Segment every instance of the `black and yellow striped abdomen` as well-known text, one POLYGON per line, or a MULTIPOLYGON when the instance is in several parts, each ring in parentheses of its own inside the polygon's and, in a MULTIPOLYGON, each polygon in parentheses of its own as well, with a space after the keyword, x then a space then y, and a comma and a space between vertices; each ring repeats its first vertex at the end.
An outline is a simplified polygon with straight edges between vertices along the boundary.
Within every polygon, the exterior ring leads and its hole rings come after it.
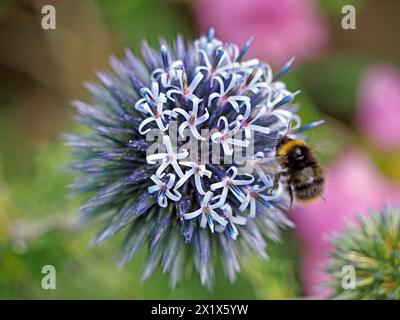
POLYGON ((321 197, 324 189, 324 183, 325 179, 319 167, 308 167, 296 172, 291 179, 291 183, 294 193, 296 200, 302 203, 308 203, 313 201, 321 197))
POLYGON ((277 152, 281 166, 287 171, 285 173, 288 178, 288 183, 292 190, 297 201, 301 203, 309 203, 321 197, 323 193, 325 180, 323 169, 312 151, 303 140, 297 139, 292 139, 285 137, 278 143, 277 152))

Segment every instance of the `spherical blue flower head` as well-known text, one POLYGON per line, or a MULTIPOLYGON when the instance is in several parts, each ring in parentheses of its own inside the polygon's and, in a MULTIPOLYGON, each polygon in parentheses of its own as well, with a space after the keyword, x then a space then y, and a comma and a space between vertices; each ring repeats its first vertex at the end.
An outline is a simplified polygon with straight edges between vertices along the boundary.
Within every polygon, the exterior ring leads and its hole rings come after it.
POLYGON ((88 193, 90 197, 80 210, 83 221, 105 215, 109 220, 94 240, 95 245, 126 228, 126 238, 121 249, 121 265, 131 260, 142 247, 148 247, 148 257, 144 266, 143 279, 148 278, 159 265, 170 274, 170 284, 174 287, 180 279, 186 265, 193 265, 199 274, 202 284, 212 286, 216 259, 221 259, 227 276, 233 281, 240 269, 238 257, 253 252, 266 258, 266 239, 279 240, 281 229, 292 226, 285 213, 288 209, 288 198, 283 181, 274 182, 275 173, 280 169, 275 161, 275 149, 278 139, 287 134, 294 135, 317 124, 311 124, 301 127, 296 105, 291 102, 297 93, 289 91, 280 79, 292 64, 293 58, 274 75, 269 65, 256 59, 244 60, 250 41, 240 48, 233 44, 226 44, 215 38, 212 29, 207 35, 187 45, 179 35, 172 46, 162 39, 160 49, 154 50, 144 43, 142 47, 142 61, 127 50, 124 59, 111 58, 112 73, 99 72, 100 85, 91 83, 86 86, 92 94, 94 100, 89 104, 79 101, 72 102, 78 112, 77 121, 92 129, 86 134, 67 135, 69 145, 74 146, 77 162, 71 165, 81 173, 72 186, 75 193, 88 193))

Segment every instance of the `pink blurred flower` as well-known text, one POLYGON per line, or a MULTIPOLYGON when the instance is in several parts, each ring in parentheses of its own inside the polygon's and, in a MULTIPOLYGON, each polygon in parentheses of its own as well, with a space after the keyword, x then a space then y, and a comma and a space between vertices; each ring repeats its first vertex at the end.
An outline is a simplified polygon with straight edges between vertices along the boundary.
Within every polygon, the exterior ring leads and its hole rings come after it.
POLYGON ((388 151, 396 147, 400 147, 400 70, 393 66, 383 64, 370 66, 364 73, 361 80, 359 91, 357 119, 357 123, 368 138, 383 149, 388 151))
POLYGON ((368 209, 380 209, 387 204, 392 204, 399 200, 400 189, 392 185, 382 176, 378 173, 367 156, 356 150, 345 154, 328 169, 326 190, 324 196, 326 200, 321 200, 313 204, 296 208, 293 212, 293 217, 302 248, 302 262, 301 273, 303 285, 306 294, 319 298, 325 298, 330 294, 328 289, 321 288, 321 284, 330 278, 324 271, 332 246, 326 240, 327 235, 343 230, 347 221, 352 221, 359 213, 368 214, 368 209))
POLYGON ((318 14, 315 1, 311 0, 218 0, 194 0, 195 12, 201 31, 205 31, 210 27, 215 27, 218 37, 225 41, 229 41, 243 44, 252 36, 256 37, 250 48, 250 53, 266 60, 272 64, 281 65, 295 55, 298 60, 312 55, 327 42, 328 32, 324 18, 318 14))

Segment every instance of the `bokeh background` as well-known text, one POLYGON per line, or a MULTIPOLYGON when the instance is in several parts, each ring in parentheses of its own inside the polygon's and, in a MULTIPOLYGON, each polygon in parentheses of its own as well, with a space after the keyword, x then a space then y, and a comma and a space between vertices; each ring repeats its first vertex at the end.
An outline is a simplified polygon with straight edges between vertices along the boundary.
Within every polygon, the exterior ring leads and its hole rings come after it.
POLYGON ((400 203, 400 44, 400 2, 395 0, 319 0, 119 0, 115 1, 101 0, 1 0, 0 5, 0 299, 7 299, 149 299, 235 299, 274 299, 308 297, 325 298, 329 292, 320 286, 328 277, 322 270, 331 248, 326 239, 327 234, 339 232, 347 221, 353 219, 355 214, 384 206, 389 203, 400 203), (325 199, 309 206, 296 208, 289 216, 298 224, 295 230, 287 232, 281 244, 269 244, 269 261, 254 259, 242 261, 242 271, 236 283, 230 284, 219 269, 213 291, 202 287, 195 273, 174 290, 168 289, 168 278, 160 272, 143 284, 139 280, 144 252, 122 270, 117 270, 115 258, 121 239, 118 235, 99 247, 89 249, 88 244, 99 225, 80 226, 74 221, 81 199, 69 197, 66 186, 71 180, 71 174, 63 168, 69 156, 61 138, 63 132, 75 130, 69 101, 73 98, 88 99, 82 83, 94 79, 94 70, 107 69, 109 54, 121 55, 127 45, 137 52, 141 40, 146 37, 152 45, 158 46, 158 36, 164 36, 171 40, 179 32, 192 39, 210 27, 214 26, 221 40, 243 43, 251 36, 255 36, 250 54, 266 60, 276 69, 292 56, 298 57, 295 66, 285 79, 290 89, 302 89, 298 97, 304 122, 324 118, 327 124, 311 133, 309 140, 327 169, 328 181, 325 199), (57 30, 42 30, 41 25, 41 9, 46 3, 56 6, 57 30), (356 7, 356 30, 345 30, 341 28, 342 6, 350 3, 356 7), (47 264, 55 266, 57 273, 57 290, 43 290, 41 268, 47 264))

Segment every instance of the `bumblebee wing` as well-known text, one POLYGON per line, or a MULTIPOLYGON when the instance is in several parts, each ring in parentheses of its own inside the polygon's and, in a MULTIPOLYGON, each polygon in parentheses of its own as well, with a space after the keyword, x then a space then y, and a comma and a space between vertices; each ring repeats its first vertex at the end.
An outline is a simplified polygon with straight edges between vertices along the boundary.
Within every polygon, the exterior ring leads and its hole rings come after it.
POLYGON ((283 156, 275 156, 275 157, 267 159, 264 159, 260 165, 261 168, 266 171, 266 172, 277 173, 281 172, 282 170, 281 164, 285 157, 283 156))

